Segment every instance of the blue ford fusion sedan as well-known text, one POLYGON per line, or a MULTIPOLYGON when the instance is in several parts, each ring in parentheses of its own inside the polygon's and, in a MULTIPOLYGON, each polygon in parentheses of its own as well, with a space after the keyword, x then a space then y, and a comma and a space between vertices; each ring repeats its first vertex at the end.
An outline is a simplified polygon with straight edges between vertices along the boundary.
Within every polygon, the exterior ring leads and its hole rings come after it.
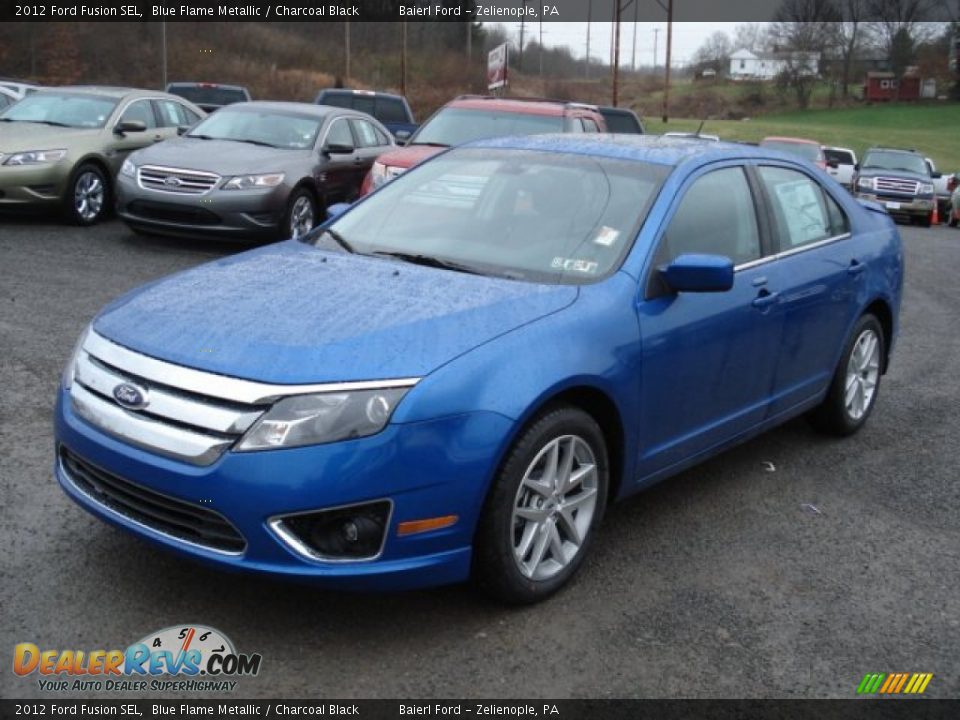
POLYGON ((448 151, 404 174, 307 236, 204 265, 129 293, 105 308, 84 332, 64 372, 56 409, 56 477, 69 496, 96 516, 160 545, 214 565, 312 581, 338 588, 388 590, 473 580, 498 598, 519 604, 544 598, 565 584, 585 559, 607 505, 801 413, 830 434, 850 435, 864 425, 874 406, 897 334, 903 274, 902 246, 893 222, 879 206, 855 200, 812 165, 765 148, 640 136, 544 136, 490 140, 448 151))

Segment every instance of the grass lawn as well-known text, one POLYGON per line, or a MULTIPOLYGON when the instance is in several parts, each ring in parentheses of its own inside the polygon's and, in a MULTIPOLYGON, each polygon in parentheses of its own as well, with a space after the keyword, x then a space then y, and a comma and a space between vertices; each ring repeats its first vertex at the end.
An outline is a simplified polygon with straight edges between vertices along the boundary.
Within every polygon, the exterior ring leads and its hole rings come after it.
MULTIPOLYGON (((707 120, 702 132, 716 134, 726 140, 758 141, 769 135, 793 136, 813 139, 823 144, 853 148, 861 158, 865 149, 873 145, 913 148, 933 159, 941 173, 960 171, 960 104, 943 102, 929 105, 890 104, 838 110, 814 110, 763 116, 741 121, 723 120, 707 120)), ((647 116, 644 120, 648 133, 658 133, 669 131, 695 131, 700 123, 697 119, 675 119, 664 125, 659 117, 647 116)))

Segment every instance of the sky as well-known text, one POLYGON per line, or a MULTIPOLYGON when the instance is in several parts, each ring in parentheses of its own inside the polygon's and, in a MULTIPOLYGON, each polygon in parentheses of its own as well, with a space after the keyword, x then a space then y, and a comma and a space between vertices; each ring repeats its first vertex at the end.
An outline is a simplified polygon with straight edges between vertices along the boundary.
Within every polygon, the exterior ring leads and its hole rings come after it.
MULTIPOLYGON (((719 30, 725 32, 732 37, 735 27, 741 23, 729 22, 674 22, 672 52, 674 65, 678 66, 689 61, 700 46, 711 34, 719 30)), ((568 46, 576 57, 584 58, 586 53, 587 22, 542 22, 544 46, 568 46)), ((656 35, 657 64, 662 66, 665 60, 666 40, 666 23, 638 22, 636 26, 636 65, 652 65, 656 35)), ((611 43, 612 22, 592 22, 590 30, 590 55, 597 60, 609 61, 611 43)), ((633 57, 634 22, 623 22, 621 26, 621 67, 630 67, 633 57)), ((526 23, 525 41, 531 32, 538 39, 541 22, 526 23)), ((519 37, 520 23, 502 23, 515 41, 519 37)))

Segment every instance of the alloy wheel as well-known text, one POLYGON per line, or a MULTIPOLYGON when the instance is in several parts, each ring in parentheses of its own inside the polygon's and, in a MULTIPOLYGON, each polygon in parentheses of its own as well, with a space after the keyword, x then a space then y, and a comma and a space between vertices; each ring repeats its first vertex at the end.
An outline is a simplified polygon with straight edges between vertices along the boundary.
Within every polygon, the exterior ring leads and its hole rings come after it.
POLYGON ((598 497, 598 473, 595 455, 589 444, 579 436, 567 435, 552 440, 541 449, 527 469, 517 491, 511 522, 513 554, 518 567, 525 577, 538 581, 550 578, 562 571, 578 554, 590 531, 598 497))
POLYGON ((290 212, 290 225, 289 229, 291 238, 298 238, 312 230, 314 223, 315 214, 312 200, 307 195, 301 195, 295 200, 290 212))
POLYGON ((85 222, 91 222, 99 216, 103 208, 105 197, 105 189, 103 181, 97 172, 85 171, 78 176, 74 186, 74 208, 79 218, 85 222))
POLYGON ((852 420, 860 420, 869 409, 875 394, 880 372, 880 340, 873 328, 867 328, 858 337, 851 352, 847 366, 844 400, 847 413, 852 420))

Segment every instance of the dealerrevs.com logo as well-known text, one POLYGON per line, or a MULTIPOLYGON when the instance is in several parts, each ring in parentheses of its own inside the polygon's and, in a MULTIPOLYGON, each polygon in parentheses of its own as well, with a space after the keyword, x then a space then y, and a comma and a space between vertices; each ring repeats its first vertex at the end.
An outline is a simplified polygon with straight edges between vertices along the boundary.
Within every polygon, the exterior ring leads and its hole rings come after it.
POLYGON ((30 642, 17 644, 14 649, 13 670, 19 676, 40 675, 37 681, 41 690, 55 692, 78 691, 170 691, 233 691, 237 684, 236 677, 258 675, 263 657, 259 653, 247 654, 237 653, 232 642, 221 631, 200 625, 172 626, 151 634, 121 650, 75 650, 43 649, 30 642))

